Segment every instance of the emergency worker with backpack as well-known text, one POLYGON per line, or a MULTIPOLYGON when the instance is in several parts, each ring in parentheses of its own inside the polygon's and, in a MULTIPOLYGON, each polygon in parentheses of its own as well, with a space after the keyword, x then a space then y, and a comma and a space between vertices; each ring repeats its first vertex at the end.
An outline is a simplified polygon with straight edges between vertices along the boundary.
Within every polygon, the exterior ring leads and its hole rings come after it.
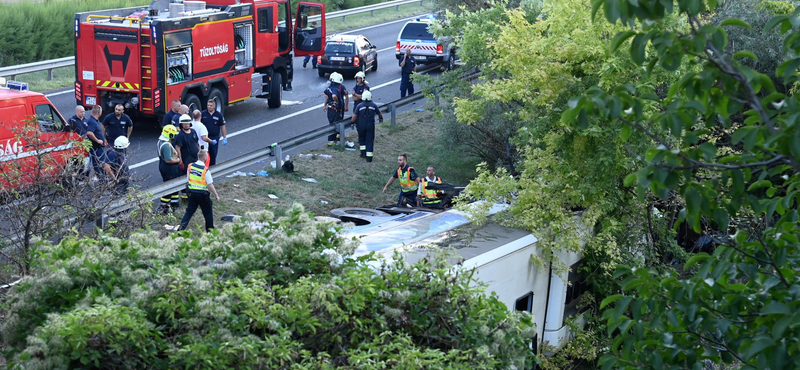
POLYGON ((368 89, 361 94, 362 102, 356 106, 354 114, 350 121, 356 124, 359 140, 360 156, 368 162, 372 162, 374 154, 373 151, 375 132, 375 116, 379 116, 379 122, 383 122, 383 117, 378 107, 372 100, 372 94, 368 89))
MULTIPOLYGON (((177 151, 171 143, 178 136, 178 128, 170 124, 163 127, 161 135, 158 140, 158 145, 159 171, 164 182, 177 178, 181 175, 179 168, 181 162, 181 158, 177 151)), ((180 199, 178 192, 165 195, 160 198, 159 212, 165 213, 178 208, 180 199)))
MULTIPOLYGON (((349 101, 347 89, 342 85, 343 81, 343 77, 340 73, 334 72, 330 74, 330 84, 324 92, 325 101, 323 105, 323 111, 327 112, 328 121, 330 125, 335 125, 336 122, 343 120, 344 116, 344 112, 348 110, 348 103, 349 101)), ((338 134, 335 133, 328 136, 328 145, 331 146, 335 144, 338 134)))

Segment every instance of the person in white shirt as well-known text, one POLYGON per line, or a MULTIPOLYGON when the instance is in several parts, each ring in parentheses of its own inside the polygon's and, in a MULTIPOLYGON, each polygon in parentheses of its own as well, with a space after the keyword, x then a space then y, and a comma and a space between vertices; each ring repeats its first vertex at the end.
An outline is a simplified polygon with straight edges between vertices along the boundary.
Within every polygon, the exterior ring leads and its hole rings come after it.
POLYGON ((191 128, 197 132, 198 136, 198 147, 202 150, 208 150, 212 141, 212 140, 208 138, 208 131, 204 124, 201 121, 202 116, 202 112, 196 109, 192 114, 192 119, 191 128))

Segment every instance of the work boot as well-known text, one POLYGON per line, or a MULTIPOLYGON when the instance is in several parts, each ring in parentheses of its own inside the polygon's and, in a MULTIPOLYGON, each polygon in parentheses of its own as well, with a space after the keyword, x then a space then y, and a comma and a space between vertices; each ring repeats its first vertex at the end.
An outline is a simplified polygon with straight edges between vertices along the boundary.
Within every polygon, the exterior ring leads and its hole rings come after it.
POLYGON ((309 62, 305 61, 303 63, 303 68, 306 68, 307 67, 307 63, 309 62))
POLYGON ((313 64, 312 67, 313 69, 317 69, 317 65, 315 64, 313 64))
POLYGON ((366 155, 366 151, 362 150, 360 154, 361 159, 362 158, 366 158, 367 157, 366 155))

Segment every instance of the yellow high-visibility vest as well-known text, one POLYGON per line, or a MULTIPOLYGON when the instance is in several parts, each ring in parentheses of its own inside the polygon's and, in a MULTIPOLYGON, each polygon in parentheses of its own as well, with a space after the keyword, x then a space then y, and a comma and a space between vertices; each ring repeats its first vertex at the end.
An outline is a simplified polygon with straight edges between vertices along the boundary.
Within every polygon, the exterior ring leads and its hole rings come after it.
MULTIPOLYGON (((424 177, 420 179, 421 194, 422 196, 422 202, 425 204, 436 204, 442 201, 438 197, 438 191, 434 190, 427 189, 427 183, 429 182, 427 178, 424 177)), ((442 183, 441 178, 435 176, 433 183, 440 184, 442 183)))
POLYGON ((402 192, 406 192, 417 191, 419 179, 411 180, 411 172, 414 168, 408 165, 408 169, 403 173, 402 168, 398 168, 397 172, 397 176, 400 182, 402 192))
POLYGON ((206 179, 207 166, 206 166, 193 163, 189 165, 188 172, 189 177, 188 182, 188 190, 198 192, 208 191, 208 185, 206 179))

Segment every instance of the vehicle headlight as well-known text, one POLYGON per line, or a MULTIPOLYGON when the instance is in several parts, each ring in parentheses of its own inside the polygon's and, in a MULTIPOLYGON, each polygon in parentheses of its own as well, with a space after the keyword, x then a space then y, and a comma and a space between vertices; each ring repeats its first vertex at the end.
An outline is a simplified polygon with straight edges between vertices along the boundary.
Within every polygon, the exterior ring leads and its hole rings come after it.
POLYGON ((86 106, 92 106, 96 105, 96 97, 92 96, 86 96, 85 103, 86 106))

